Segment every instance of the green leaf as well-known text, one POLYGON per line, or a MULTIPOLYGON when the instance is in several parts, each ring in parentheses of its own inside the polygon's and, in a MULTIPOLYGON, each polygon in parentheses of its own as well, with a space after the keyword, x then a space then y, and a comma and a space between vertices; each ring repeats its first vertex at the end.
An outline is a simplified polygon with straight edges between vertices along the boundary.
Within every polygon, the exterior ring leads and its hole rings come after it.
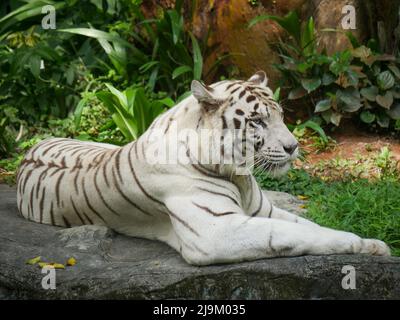
POLYGON ((171 98, 169 97, 167 97, 161 100, 158 100, 160 103, 170 108, 171 108, 175 105, 175 101, 171 98))
POLYGON ((85 36, 97 39, 106 40, 112 42, 117 42, 127 47, 134 47, 130 43, 120 37, 119 35, 115 34, 108 33, 103 31, 92 28, 68 28, 66 29, 57 29, 58 32, 62 32, 76 34, 85 36))
POLYGON ((360 94, 357 89, 351 88, 347 88, 344 90, 337 90, 336 94, 337 100, 343 103, 342 107, 343 111, 350 112, 354 112, 360 109, 362 105, 361 102, 360 98, 360 94))
POLYGON ((397 102, 389 109, 391 110, 386 110, 386 112, 392 119, 396 120, 400 120, 400 103, 398 102, 397 102))
POLYGON ((301 129, 306 127, 313 130, 318 133, 321 138, 324 141, 322 142, 328 143, 328 138, 326 134, 320 125, 314 121, 310 120, 307 120, 306 122, 298 126, 298 129, 301 129))
POLYGON ((363 97, 370 101, 375 101, 377 96, 379 93, 379 89, 375 86, 371 86, 366 88, 361 89, 361 91, 360 92, 363 97))
POLYGON ((159 61, 151 61, 147 63, 146 63, 140 67, 139 66, 139 71, 142 73, 146 73, 148 71, 153 67, 157 65, 159 65, 159 61))
POLYGON ((332 112, 330 120, 330 122, 336 126, 339 126, 342 116, 340 113, 332 112))
POLYGON ((88 101, 88 99, 86 98, 82 98, 79 102, 74 112, 74 121, 77 128, 81 127, 80 126, 80 123, 83 110, 85 106, 88 101))
POLYGON ((173 43, 176 45, 179 39, 179 36, 182 30, 183 24, 183 17, 175 10, 168 10, 167 13, 171 21, 171 25, 173 38, 173 43))
POLYGON ((291 100, 295 100, 304 97, 307 93, 307 91, 302 87, 298 87, 290 91, 289 96, 288 94, 288 99, 291 100))
POLYGON ((347 31, 346 33, 345 31, 345 34, 348 39, 351 43, 353 48, 361 47, 360 46, 360 44, 358 40, 353 34, 351 31, 347 31))
POLYGON ((124 109, 127 110, 129 109, 128 102, 127 98, 125 94, 114 87, 110 84, 107 83, 105 84, 110 91, 119 101, 119 102, 124 109))
POLYGON ((190 33, 191 41, 192 39, 193 59, 193 65, 194 63, 193 70, 193 76, 195 80, 201 80, 203 65, 203 60, 200 48, 198 42, 192 33, 190 33))
POLYGON ((301 34, 301 44, 305 55, 308 56, 314 53, 315 51, 315 27, 313 17, 310 17, 306 25, 302 31, 301 34))
POLYGON ((390 109, 390 108, 393 103, 393 96, 391 92, 389 91, 388 90, 384 96, 380 95, 379 94, 376 98, 376 102, 381 106, 386 109, 390 109))
POLYGON ((279 102, 280 97, 281 89, 279 86, 274 93, 273 95, 273 99, 277 102, 279 102))
POLYGON ((319 87, 320 87, 321 83, 322 83, 320 78, 314 78, 310 79, 303 79, 302 78, 301 83, 304 89, 306 89, 308 93, 309 93, 315 90, 319 87))
POLYGON ((323 74, 322 83, 325 86, 327 86, 335 82, 337 77, 332 74, 327 72, 323 74))
POLYGON ((33 75, 35 78, 39 78, 40 74, 40 69, 41 57, 37 55, 33 54, 30 58, 29 60, 29 64, 30 70, 33 75))
POLYGON ((384 128, 388 128, 390 124, 390 118, 385 114, 378 114, 377 117, 377 122, 380 127, 384 128))
POLYGON ((188 66, 184 65, 186 66, 181 66, 175 69, 172 73, 172 79, 175 79, 181 75, 186 73, 188 72, 192 72, 192 68, 188 66))
POLYGON ((395 83, 395 81, 394 77, 390 71, 384 71, 378 75, 377 80, 378 87, 382 90, 387 90, 393 87, 395 83))
POLYGON ((360 115, 360 119, 365 123, 369 124, 375 121, 375 114, 374 114, 367 110, 364 110, 360 115))
POLYGON ((329 110, 331 107, 331 101, 330 99, 326 99, 318 102, 315 109, 314 113, 323 112, 329 110))
POLYGON ((389 65, 388 67, 399 80, 400 78, 400 70, 397 66, 393 65, 389 65))

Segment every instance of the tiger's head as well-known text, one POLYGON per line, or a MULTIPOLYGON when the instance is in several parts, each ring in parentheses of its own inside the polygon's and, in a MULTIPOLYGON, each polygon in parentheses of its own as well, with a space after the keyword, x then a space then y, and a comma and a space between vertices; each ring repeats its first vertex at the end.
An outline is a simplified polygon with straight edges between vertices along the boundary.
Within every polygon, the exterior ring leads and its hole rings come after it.
MULTIPOLYGON (((206 86, 195 80, 191 83, 191 91, 201 106, 204 118, 204 126, 211 128, 220 128, 222 133, 233 129, 243 133, 235 139, 240 139, 247 148, 251 146, 252 150, 245 150, 254 154, 254 166, 268 172, 275 177, 285 173, 290 167, 291 162, 298 156, 298 142, 283 122, 283 111, 280 105, 273 98, 273 93, 267 85, 268 81, 265 71, 259 71, 246 81, 221 81, 210 86, 206 86)), ((221 143, 221 153, 234 153, 238 160, 245 161, 243 151, 237 152, 233 146, 232 150, 227 150, 231 144, 221 143)))

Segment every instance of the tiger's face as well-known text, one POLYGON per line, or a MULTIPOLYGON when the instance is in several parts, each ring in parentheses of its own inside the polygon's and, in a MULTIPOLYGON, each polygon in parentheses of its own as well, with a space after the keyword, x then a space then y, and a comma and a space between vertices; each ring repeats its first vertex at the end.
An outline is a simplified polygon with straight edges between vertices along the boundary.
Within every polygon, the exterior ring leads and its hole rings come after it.
MULTIPOLYGON (((196 99, 202 104, 214 127, 219 127, 223 130, 235 129, 243 133, 236 138, 242 140, 241 148, 253 148, 244 153, 234 150, 236 159, 240 158, 239 162, 246 160, 246 154, 254 154, 254 166, 268 172, 274 176, 284 174, 290 167, 291 162, 298 157, 298 142, 283 122, 283 111, 281 107, 273 98, 273 93, 267 85, 267 78, 265 72, 259 71, 247 81, 222 81, 209 86, 204 86, 194 80, 192 84, 192 91, 196 99)), ((233 146, 240 145, 234 142, 233 146)))

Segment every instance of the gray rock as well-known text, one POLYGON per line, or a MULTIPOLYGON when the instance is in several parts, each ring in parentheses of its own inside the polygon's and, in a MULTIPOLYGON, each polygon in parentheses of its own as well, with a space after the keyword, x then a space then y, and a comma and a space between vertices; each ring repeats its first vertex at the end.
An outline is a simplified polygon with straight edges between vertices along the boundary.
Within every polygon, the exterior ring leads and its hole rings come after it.
MULTIPOLYGON (((323 256, 307 256, 301 257, 268 259, 252 262, 204 267, 194 267, 186 264, 174 250, 159 242, 127 237, 119 235, 104 227, 86 226, 64 229, 30 222, 17 215, 15 189, 0 184, 0 299, 170 299, 174 298, 227 299, 356 299, 368 298, 389 299, 400 299, 400 259, 392 257, 374 257, 358 255, 323 256), (38 265, 28 265, 25 261, 40 255, 42 260, 63 263, 70 257, 75 257, 77 265, 56 270, 56 289, 44 290, 40 284, 44 275, 38 265), (344 265, 353 265, 356 271, 356 290, 344 290, 341 285, 344 275, 341 271, 344 265)), ((275 194, 277 205, 288 202, 294 209, 298 204, 297 200, 283 194, 275 194)))
POLYGON ((296 197, 290 194, 284 193, 283 192, 269 191, 263 190, 264 193, 267 197, 276 207, 287 210, 288 211, 295 214, 300 215, 304 214, 306 210, 301 207, 301 206, 305 204, 305 201, 300 200, 296 197))

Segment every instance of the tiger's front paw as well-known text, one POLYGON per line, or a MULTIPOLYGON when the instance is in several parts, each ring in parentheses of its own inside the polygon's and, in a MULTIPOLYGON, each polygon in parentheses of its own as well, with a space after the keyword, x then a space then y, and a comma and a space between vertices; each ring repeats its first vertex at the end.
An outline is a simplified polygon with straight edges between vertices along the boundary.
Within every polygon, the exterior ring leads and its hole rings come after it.
POLYGON ((374 239, 363 239, 362 242, 362 247, 360 253, 373 255, 380 256, 389 256, 391 255, 390 248, 382 241, 374 239))

